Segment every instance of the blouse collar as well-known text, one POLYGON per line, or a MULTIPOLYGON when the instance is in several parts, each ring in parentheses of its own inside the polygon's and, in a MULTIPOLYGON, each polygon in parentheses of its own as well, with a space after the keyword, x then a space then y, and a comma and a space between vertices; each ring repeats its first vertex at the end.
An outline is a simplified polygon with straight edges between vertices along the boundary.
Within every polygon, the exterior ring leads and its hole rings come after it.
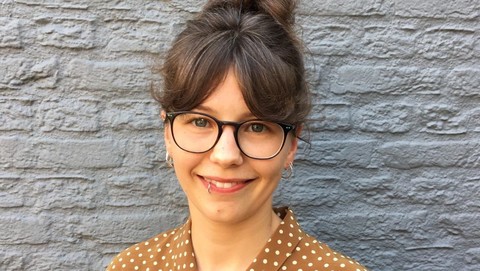
MULTIPOLYGON (((287 259, 294 251, 299 243, 305 235, 298 224, 292 211, 286 207, 273 209, 282 220, 280 224, 260 252, 247 269, 261 270, 268 266, 270 270, 278 270, 287 259), (275 259, 274 262, 269 263, 267 259, 271 259, 275 259)), ((189 220, 181 227, 169 233, 172 242, 165 244, 166 255, 172 255, 163 259, 166 267, 176 270, 178 268, 196 268, 196 261, 191 240, 191 220, 189 220)))

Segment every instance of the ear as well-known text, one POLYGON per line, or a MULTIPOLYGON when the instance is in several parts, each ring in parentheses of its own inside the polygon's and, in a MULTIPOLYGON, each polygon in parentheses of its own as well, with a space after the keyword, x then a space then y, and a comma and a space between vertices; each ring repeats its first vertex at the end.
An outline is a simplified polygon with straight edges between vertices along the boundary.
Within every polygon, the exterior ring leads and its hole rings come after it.
POLYGON ((171 150, 172 143, 171 130, 170 132, 171 127, 169 122, 167 121, 166 120, 166 113, 163 109, 160 114, 161 119, 164 121, 164 129, 163 133, 164 135, 164 139, 166 150, 171 156, 171 150))
POLYGON ((166 118, 166 111, 165 110, 161 110, 160 115, 161 119, 165 122, 166 118))
POLYGON ((290 141, 291 140, 290 148, 287 155, 285 162, 284 168, 288 168, 290 164, 294 161, 296 153, 298 149, 298 138, 299 137, 295 136, 301 134, 303 127, 301 126, 297 128, 296 127, 295 134, 290 136, 291 137, 290 141))

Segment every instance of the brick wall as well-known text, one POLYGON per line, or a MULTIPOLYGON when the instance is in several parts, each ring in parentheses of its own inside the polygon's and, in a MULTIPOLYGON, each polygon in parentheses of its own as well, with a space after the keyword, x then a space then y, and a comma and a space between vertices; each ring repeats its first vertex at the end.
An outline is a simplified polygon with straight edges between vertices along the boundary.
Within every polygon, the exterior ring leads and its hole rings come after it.
MULTIPOLYGON (((314 0, 302 2, 297 19, 309 53, 307 60, 310 82, 315 95, 315 106, 310 125, 312 145, 299 153, 295 166, 295 177, 280 184, 275 201, 276 205, 289 205, 295 210, 305 229, 333 247, 354 257, 374 270, 480 270, 480 176, 480 30, 479 25, 480 5, 479 1, 387 0, 380 1, 314 0)), ((113 256, 125 247, 180 223, 187 217, 185 201, 173 174, 163 163, 164 150, 157 105, 148 94, 149 83, 162 80, 151 69, 153 59, 165 50, 186 19, 198 10, 204 1, 182 0, 158 1, 121 1, 1 0, 0 9, 0 270, 102 270, 113 256)))

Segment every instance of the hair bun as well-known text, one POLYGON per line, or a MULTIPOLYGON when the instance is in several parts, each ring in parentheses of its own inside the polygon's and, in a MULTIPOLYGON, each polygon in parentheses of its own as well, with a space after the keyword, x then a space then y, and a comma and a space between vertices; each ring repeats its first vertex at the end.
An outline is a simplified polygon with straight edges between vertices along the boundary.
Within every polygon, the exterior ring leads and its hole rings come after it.
POLYGON ((297 0, 210 0, 205 7, 207 10, 209 9, 228 6, 232 5, 239 9, 243 12, 258 12, 266 14, 272 17, 288 31, 292 28, 295 21, 294 15, 294 11, 297 4, 297 0))
POLYGON ((294 15, 294 11, 296 7, 296 0, 240 0, 240 2, 243 2, 243 5, 250 6, 255 6, 261 12, 268 14, 274 18, 278 22, 284 26, 285 28, 290 29, 293 25, 295 20, 294 15))

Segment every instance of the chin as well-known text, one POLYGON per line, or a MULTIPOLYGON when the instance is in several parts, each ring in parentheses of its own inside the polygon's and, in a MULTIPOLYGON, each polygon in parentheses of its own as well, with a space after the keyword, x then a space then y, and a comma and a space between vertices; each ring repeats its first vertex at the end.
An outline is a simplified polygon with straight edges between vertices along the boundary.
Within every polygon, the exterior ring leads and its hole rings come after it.
POLYGON ((242 211, 237 209, 236 206, 231 206, 234 204, 222 203, 218 203, 208 207, 203 210, 203 214, 210 220, 215 221, 219 223, 227 223, 229 224, 238 222, 244 220, 245 215, 242 211))

